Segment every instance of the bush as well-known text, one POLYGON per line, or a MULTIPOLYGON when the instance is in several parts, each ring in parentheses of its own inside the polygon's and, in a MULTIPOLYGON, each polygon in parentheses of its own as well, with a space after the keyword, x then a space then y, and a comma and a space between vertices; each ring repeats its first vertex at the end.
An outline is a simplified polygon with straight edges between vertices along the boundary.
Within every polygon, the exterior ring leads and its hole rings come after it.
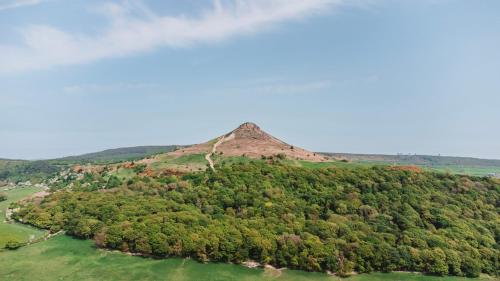
POLYGON ((146 165, 144 164, 139 164, 137 165, 133 168, 133 169, 135 173, 139 174, 144 172, 146 168, 146 165))
POLYGON ((282 153, 280 153, 276 155, 276 158, 280 160, 285 160, 286 159, 286 155, 282 153))
POLYGON ((8 241, 5 245, 5 249, 11 250, 15 250, 21 247, 23 244, 17 241, 12 240, 8 241))
POLYGON ((462 262, 462 272, 466 275, 464 276, 472 278, 479 277, 481 270, 481 266, 478 261, 472 258, 468 257, 464 257, 464 259, 462 262))
POLYGON ((120 179, 117 176, 113 175, 111 176, 110 176, 106 184, 106 188, 111 189, 109 188, 114 188, 120 186, 122 183, 120 179))
POLYGON ((0 193, 0 202, 8 200, 7 199, 7 195, 4 193, 0 193))

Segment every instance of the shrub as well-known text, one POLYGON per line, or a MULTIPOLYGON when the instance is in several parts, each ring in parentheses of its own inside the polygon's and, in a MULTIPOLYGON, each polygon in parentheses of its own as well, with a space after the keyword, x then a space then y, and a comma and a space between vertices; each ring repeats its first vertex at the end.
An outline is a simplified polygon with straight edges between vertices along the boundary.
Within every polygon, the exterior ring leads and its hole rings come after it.
POLYGON ((136 165, 133 169, 135 173, 140 174, 138 173, 143 173, 145 171, 146 167, 146 165, 144 164, 138 164, 140 165, 136 165))
POLYGON ((9 240, 5 245, 5 249, 11 250, 15 250, 21 247, 22 245, 23 244, 17 241, 11 240, 9 240))
POLYGON ((479 277, 481 270, 481 266, 478 261, 472 258, 466 256, 462 262, 462 272, 466 275, 464 276, 472 278, 479 277))

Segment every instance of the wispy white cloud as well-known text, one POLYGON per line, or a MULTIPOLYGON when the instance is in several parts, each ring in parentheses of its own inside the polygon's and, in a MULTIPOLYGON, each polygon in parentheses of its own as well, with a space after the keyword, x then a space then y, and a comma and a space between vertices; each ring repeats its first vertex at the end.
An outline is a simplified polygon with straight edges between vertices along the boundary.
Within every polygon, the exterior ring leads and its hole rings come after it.
POLYGON ((243 34, 256 33, 286 21, 301 19, 316 14, 343 2, 343 0, 236 0, 228 1, 214 0, 212 8, 201 12, 198 16, 163 16, 156 13, 139 1, 127 1, 120 4, 108 3, 101 6, 98 11, 110 19, 110 25, 104 28, 98 35, 78 34, 70 33, 52 26, 38 25, 32 25, 23 29, 24 44, 14 46, 0 45, 0 72, 9 72, 49 68, 55 66, 87 63, 107 58, 126 56, 132 54, 149 51, 161 47, 186 47, 198 44, 217 42, 243 34))
POLYGON ((289 95, 298 94, 316 93, 317 92, 325 89, 330 88, 333 82, 330 80, 321 80, 317 81, 311 81, 300 83, 295 83, 291 82, 285 83, 276 83, 259 86, 252 89, 252 92, 259 94, 285 94, 289 95))
POLYGON ((268 78, 264 77, 241 82, 236 85, 217 90, 213 93, 221 93, 228 96, 241 95, 306 95, 322 93, 329 91, 334 91, 337 89, 354 86, 358 86, 377 83, 380 79, 378 75, 368 75, 370 76, 356 77, 345 79, 321 79, 298 81, 276 77, 272 77, 268 78))
POLYGON ((291 95, 314 94, 322 92, 331 88, 336 84, 336 81, 329 79, 323 79, 299 81, 293 81, 293 80, 275 77, 265 78, 259 78, 246 81, 241 81, 234 85, 233 85, 219 89, 209 93, 214 93, 221 94, 225 96, 246 95, 291 95))
POLYGON ((66 94, 75 95, 83 95, 94 94, 111 93, 125 91, 135 91, 142 90, 140 91, 155 89, 158 87, 158 84, 152 83, 116 83, 112 84, 79 84, 71 85, 63 87, 62 92, 66 94))
POLYGON ((0 11, 11 9, 18 8, 26 6, 31 6, 39 4, 43 1, 41 0, 14 0, 10 1, 0 1, 0 11))

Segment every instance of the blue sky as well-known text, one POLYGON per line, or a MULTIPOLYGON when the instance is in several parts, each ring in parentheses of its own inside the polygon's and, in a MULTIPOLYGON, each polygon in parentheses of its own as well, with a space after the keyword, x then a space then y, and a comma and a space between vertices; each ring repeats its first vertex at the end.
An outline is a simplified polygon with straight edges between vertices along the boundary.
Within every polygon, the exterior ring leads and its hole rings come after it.
POLYGON ((245 121, 253 121, 272 134, 290 143, 315 151, 366 153, 415 153, 500 158, 500 2, 495 0, 470 1, 450 0, 320 0, 122 1, 0 0, 0 157, 35 159, 72 155, 123 146, 197 143, 225 133, 245 121))

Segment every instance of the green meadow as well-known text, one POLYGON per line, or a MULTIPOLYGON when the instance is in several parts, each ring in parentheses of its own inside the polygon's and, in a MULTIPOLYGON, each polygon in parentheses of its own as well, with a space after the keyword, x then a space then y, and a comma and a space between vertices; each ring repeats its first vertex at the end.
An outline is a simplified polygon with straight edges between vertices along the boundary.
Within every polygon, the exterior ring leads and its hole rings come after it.
POLYGON ((0 191, 3 193, 7 194, 8 199, 6 201, 0 202, 0 248, 3 248, 6 242, 10 241, 27 242, 32 234, 36 238, 42 236, 45 232, 29 226, 17 223, 5 223, 5 213, 7 209, 11 202, 15 202, 41 190, 39 188, 31 187, 25 187, 23 188, 18 188, 7 191, 0 191))
POLYGON ((206 169, 208 163, 205 159, 205 154, 192 154, 184 155, 179 157, 175 157, 168 155, 164 154, 159 156, 158 155, 159 161, 151 164, 151 168, 154 170, 171 169, 178 169, 184 171, 198 171, 206 169))

